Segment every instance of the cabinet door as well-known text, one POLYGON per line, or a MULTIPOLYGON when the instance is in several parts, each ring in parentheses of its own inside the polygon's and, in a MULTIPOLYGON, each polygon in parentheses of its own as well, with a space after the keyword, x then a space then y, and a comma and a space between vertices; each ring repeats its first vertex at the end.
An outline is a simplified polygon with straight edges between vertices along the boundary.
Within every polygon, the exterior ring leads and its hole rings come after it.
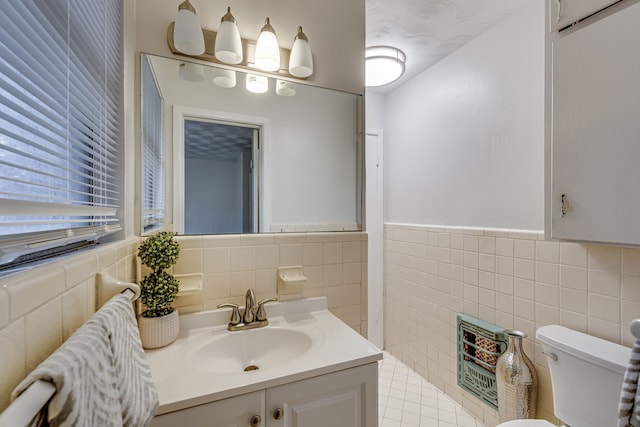
POLYGON ((269 427, 376 427, 378 422, 377 407, 377 363, 363 366, 292 383, 268 389, 266 399, 266 408, 269 427))
POLYGON ((181 410, 165 414, 155 417, 151 423, 151 427, 246 427, 265 427, 264 406, 265 391, 259 391, 243 395, 181 410))
POLYGON ((640 3, 636 3, 601 20, 560 37, 553 44, 553 76, 552 185, 551 203, 552 215, 552 237, 558 238, 628 244, 640 244, 640 24, 640 3))
POLYGON ((560 29, 603 9, 619 0, 547 0, 550 2, 549 13, 550 27, 552 31, 560 29))

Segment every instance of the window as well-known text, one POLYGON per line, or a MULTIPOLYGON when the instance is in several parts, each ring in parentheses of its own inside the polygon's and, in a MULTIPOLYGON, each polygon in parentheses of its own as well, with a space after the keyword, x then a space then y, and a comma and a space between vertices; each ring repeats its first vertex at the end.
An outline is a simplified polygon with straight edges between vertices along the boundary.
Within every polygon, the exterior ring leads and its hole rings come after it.
POLYGON ((142 69, 142 110, 143 168, 143 227, 145 232, 164 224, 165 202, 165 155, 163 133, 163 99, 155 76, 147 55, 142 55, 141 65, 142 69))
POLYGON ((24 0, 4 3, 0 13, 0 265, 12 262, 34 252, 50 251, 71 244, 96 240, 121 229, 118 211, 121 204, 122 168, 122 5, 120 0, 24 0))

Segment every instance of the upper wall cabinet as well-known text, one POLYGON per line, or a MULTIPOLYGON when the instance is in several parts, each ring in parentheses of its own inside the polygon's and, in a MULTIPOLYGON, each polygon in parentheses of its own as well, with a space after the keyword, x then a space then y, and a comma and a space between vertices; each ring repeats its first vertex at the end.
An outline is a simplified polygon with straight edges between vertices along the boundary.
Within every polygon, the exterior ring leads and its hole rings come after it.
POLYGON ((551 182, 549 200, 552 238, 592 241, 623 244, 640 244, 640 49, 640 3, 629 0, 627 8, 623 3, 587 25, 583 23, 561 32, 550 35, 550 46, 552 50, 551 124, 551 182))
POLYGON ((618 1, 619 0, 550 0, 550 14, 549 12, 550 28, 554 31, 565 27, 597 12, 618 1))

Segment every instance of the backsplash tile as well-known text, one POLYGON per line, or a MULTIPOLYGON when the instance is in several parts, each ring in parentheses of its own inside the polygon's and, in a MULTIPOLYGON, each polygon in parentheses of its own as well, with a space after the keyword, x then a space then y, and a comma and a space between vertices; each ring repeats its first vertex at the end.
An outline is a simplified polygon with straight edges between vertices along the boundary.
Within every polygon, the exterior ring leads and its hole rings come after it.
POLYGON ((25 353, 25 325, 24 318, 23 317, 0 330, 0 359, 2 363, 0 367, 0 410, 4 409, 9 403, 11 393, 15 386, 27 375, 25 353))
POLYGON ((77 329, 91 316, 88 301, 88 293, 87 289, 89 281, 85 281, 66 292, 62 295, 62 326, 63 340, 68 339, 73 333, 77 329))
POLYGON ((4 288, 0 287, 0 329, 4 328, 9 322, 9 297, 8 293, 4 288))
POLYGON ((555 422, 549 373, 545 358, 539 355, 541 347, 535 339, 535 329, 548 324, 559 324, 628 346, 634 341, 627 327, 631 320, 640 317, 640 249, 583 243, 544 241, 541 232, 514 230, 463 228, 387 223, 384 230, 385 312, 385 348, 461 404, 490 427, 497 423, 497 413, 457 386, 456 372, 456 314, 461 311, 506 328, 521 329, 529 335, 525 343, 525 349, 536 363, 540 384, 538 399, 538 416, 555 422))
POLYGON ((60 265, 54 264, 49 264, 32 270, 18 273, 7 277, 2 280, 9 294, 10 300, 10 316, 11 320, 15 320, 23 316, 35 308, 45 303, 66 290, 66 276, 64 268, 60 265), (47 278, 47 284, 43 286, 43 277, 47 278))
POLYGON ((109 244, 58 259, 53 262, 28 269, 0 278, 0 373, 0 412, 8 405, 10 393, 24 377, 53 351, 95 312, 95 276, 98 271, 107 270, 119 280, 134 281, 135 259, 134 253, 139 239, 134 237, 120 242, 109 244), (2 321, 3 314, 11 316, 8 325, 2 321))
POLYGON ((27 371, 33 370, 39 363, 45 359, 62 344, 63 340, 62 303, 62 297, 58 296, 25 316, 26 352, 26 365, 27 371))

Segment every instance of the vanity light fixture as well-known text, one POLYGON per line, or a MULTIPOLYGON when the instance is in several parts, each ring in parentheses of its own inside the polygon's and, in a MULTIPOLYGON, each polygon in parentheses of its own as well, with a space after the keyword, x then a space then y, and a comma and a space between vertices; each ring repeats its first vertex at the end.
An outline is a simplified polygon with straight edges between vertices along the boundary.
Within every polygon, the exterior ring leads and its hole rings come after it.
POLYGON ((231 8, 227 7, 227 12, 222 18, 215 40, 215 44, 214 53, 216 58, 220 61, 227 64, 238 64, 242 62, 243 54, 242 42, 235 17, 231 13, 231 8))
POLYGON ((213 68, 213 76, 212 80, 214 84, 220 87, 227 88, 232 88, 236 86, 236 72, 232 70, 225 69, 219 68, 213 68))
POLYGON ((180 5, 179 12, 175 22, 170 23, 167 32, 167 39, 170 50, 173 54, 195 57, 200 60, 221 64, 230 65, 235 69, 241 69, 250 72, 257 70, 276 77, 305 79, 313 74, 314 70, 313 57, 307 36, 299 26, 291 50, 279 47, 274 29, 271 25, 268 16, 262 29, 257 42, 252 41, 241 38, 235 17, 231 13, 231 8, 227 7, 227 12, 222 18, 217 32, 200 28, 195 14, 195 10, 187 0, 180 5), (196 49, 191 48, 194 43, 186 44, 185 39, 191 40, 197 36, 203 36, 203 45, 196 49), (195 19, 195 25, 193 22, 185 28, 182 15, 195 19), (186 37, 184 32, 189 32, 190 36, 186 37))
POLYGON ((294 96, 296 93, 296 83, 284 80, 277 79, 276 84, 276 94, 280 96, 294 96))
POLYGON ((256 67, 265 71, 277 71, 280 67, 280 50, 274 28, 270 25, 270 19, 267 17, 264 25, 261 29, 256 45, 254 62, 256 67))
POLYGON ((179 5, 176 17, 175 26, 173 36, 173 41, 176 49, 182 53, 189 55, 202 55, 205 51, 205 45, 204 36, 197 17, 195 9, 189 1, 190 0, 186 0, 179 5))
POLYGON ((298 31, 295 37, 289 61, 289 71, 293 76, 303 78, 309 77, 313 72, 313 60, 310 45, 307 37, 303 31, 301 26, 299 26, 298 31))
POLYGON ((187 62, 181 62, 179 65, 179 75, 181 79, 186 81, 193 82, 200 82, 204 80, 205 69, 203 65, 195 63, 187 62))
POLYGON ((268 91, 268 77, 264 76, 252 74, 246 74, 246 89, 251 92, 259 94, 264 93, 268 91))
POLYGON ((394 47, 388 46, 373 46, 366 49, 365 68, 365 83, 367 87, 374 87, 388 84, 398 79, 404 73, 405 69, 406 56, 402 51, 394 47))

